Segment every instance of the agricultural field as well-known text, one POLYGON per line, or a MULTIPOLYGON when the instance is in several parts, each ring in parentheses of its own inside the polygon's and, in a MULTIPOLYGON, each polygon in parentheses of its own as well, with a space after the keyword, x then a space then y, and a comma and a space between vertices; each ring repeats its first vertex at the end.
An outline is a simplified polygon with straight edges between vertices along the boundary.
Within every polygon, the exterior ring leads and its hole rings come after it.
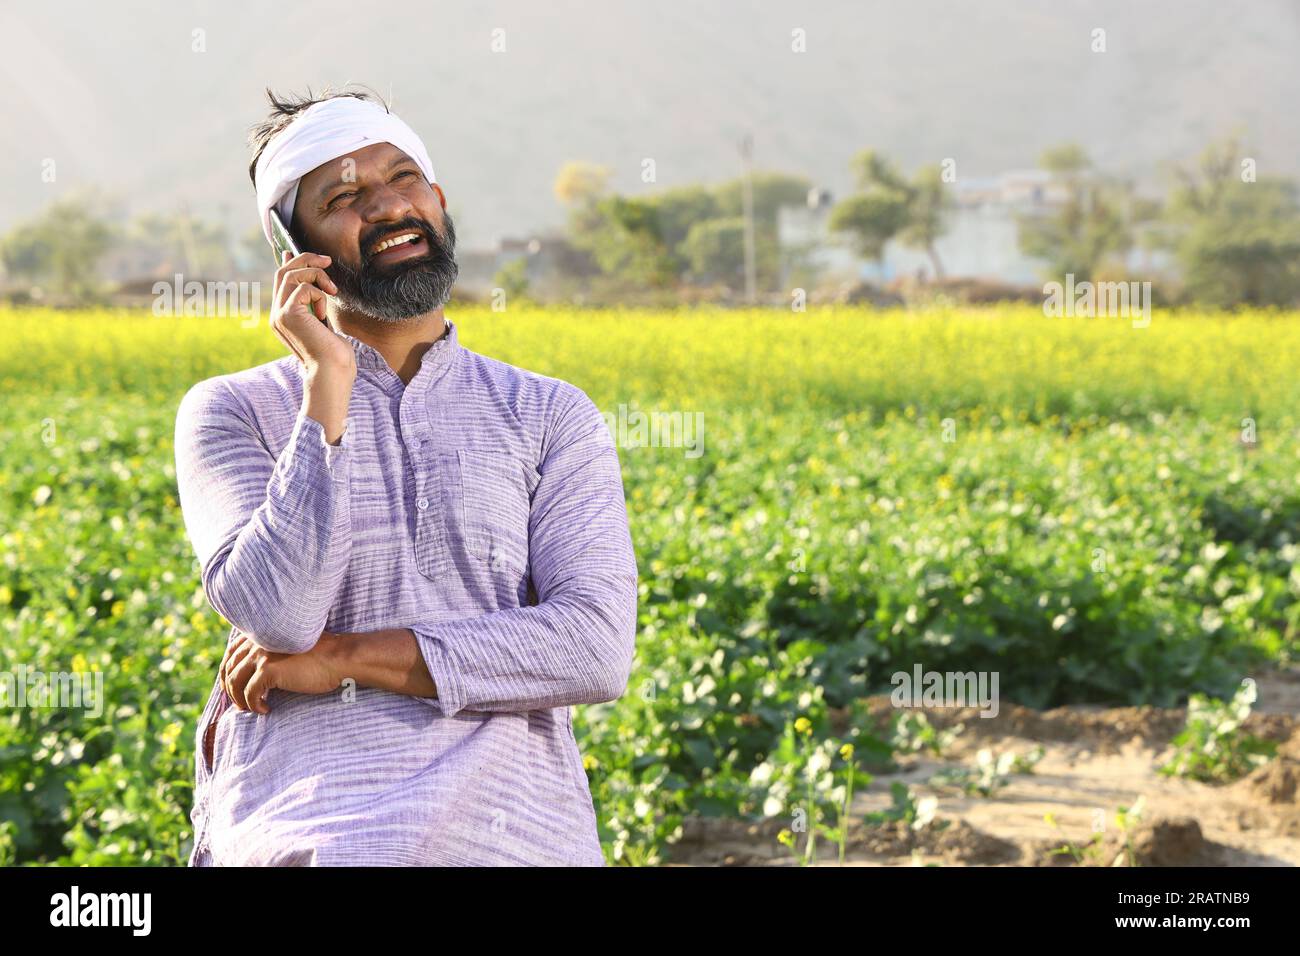
MULTIPOLYGON (((1157 311, 1146 329, 1122 319, 1048 318, 1035 308, 909 311, 448 311, 468 348, 580 385, 615 424, 639 411, 703 423, 698 447, 625 441, 620 449, 641 593, 637 664, 621 700, 574 710, 608 863, 806 862, 1085 863, 1132 851, 1123 838, 1141 819, 1150 863, 1153 813, 1165 813, 1166 844, 1184 838, 1187 818, 1203 821, 1206 852, 1222 862, 1300 861, 1300 825, 1295 816, 1300 605, 1300 315, 1265 312, 1216 315, 1157 311), (923 670, 997 673, 1001 713, 890 707, 891 675, 923 670), (1082 787, 1109 823, 1102 846, 1088 807, 1064 813, 1082 787)), ((284 350, 264 323, 115 312, 1 312, 6 346, 0 356, 0 670, 103 671, 104 711, 0 708, 0 863, 181 865, 188 853, 195 726, 224 648, 226 625, 205 601, 177 503, 171 434, 180 397, 195 380, 277 358, 284 350)))

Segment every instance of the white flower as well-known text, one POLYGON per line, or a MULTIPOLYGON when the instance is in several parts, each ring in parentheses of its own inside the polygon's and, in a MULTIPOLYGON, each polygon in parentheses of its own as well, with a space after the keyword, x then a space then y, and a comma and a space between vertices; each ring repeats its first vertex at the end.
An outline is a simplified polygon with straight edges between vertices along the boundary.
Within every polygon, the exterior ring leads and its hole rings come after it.
POLYGON ((811 777, 815 776, 828 769, 831 765, 831 757, 821 748, 819 748, 810 755, 806 770, 807 774, 811 777))

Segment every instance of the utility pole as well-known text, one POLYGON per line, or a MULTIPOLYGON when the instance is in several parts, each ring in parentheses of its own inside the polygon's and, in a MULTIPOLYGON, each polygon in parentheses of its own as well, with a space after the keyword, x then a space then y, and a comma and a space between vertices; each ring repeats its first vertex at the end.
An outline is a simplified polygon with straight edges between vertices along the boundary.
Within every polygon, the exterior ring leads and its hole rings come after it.
POLYGON ((747 302, 752 305, 756 303, 756 259, 754 229, 754 207, 751 168, 753 149, 752 135, 746 133, 739 144, 743 167, 742 190, 744 211, 744 247, 745 293, 747 302))

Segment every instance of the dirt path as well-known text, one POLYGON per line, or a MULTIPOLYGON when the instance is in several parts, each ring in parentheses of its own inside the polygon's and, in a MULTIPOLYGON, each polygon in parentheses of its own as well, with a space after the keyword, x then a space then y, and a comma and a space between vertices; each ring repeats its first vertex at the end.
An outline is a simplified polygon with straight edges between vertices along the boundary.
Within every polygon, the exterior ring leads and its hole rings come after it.
MULTIPOLYGON (((1300 866, 1300 672, 1274 672, 1257 678, 1259 697, 1245 729, 1280 744, 1278 757, 1232 785, 1216 786, 1157 774, 1157 768, 1173 751, 1170 741, 1185 725, 1185 709, 1073 706, 1040 712, 1004 703, 996 718, 979 718, 976 708, 927 708, 926 715, 936 727, 965 726, 941 759, 928 756, 900 757, 898 773, 876 775, 869 789, 854 796, 853 818, 890 806, 890 783, 907 782, 917 799, 929 795, 938 799, 936 819, 953 821, 947 828, 915 831, 900 823, 888 827, 852 828, 845 865, 1075 865, 1075 858, 1049 852, 1068 840, 1080 848, 1093 838, 1095 820, 1105 820, 1102 841, 1082 865, 1113 865, 1117 857, 1127 863, 1124 837, 1114 817, 1118 808, 1143 800, 1141 818, 1126 841, 1137 866, 1300 866), (980 748, 1027 753, 1038 744, 1045 752, 1030 774, 1016 774, 991 797, 969 796, 954 788, 935 788, 926 783, 938 769, 973 765, 980 748), (1043 818, 1053 813, 1057 828, 1043 818)), ((691 819, 672 853, 672 865, 794 865, 791 853, 775 839, 788 820, 776 819, 757 824, 730 820, 691 819)), ((887 696, 870 699, 872 713, 885 722, 892 713, 887 696)), ((819 864, 836 865, 838 849, 819 840, 819 864)))

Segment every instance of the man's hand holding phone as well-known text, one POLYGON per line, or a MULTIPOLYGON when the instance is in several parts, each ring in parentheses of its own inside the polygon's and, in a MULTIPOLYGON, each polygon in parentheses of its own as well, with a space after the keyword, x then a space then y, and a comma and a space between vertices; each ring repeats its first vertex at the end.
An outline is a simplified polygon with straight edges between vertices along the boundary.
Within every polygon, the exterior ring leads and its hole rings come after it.
POLYGON ((337 295, 338 289, 325 271, 331 261, 330 257, 311 253, 301 253, 291 259, 287 254, 275 277, 274 302, 270 320, 273 331, 290 348, 309 371, 324 367, 345 368, 356 361, 350 345, 332 331, 326 320, 327 295, 337 295))
POLYGON ((305 370, 304 407, 306 414, 324 426, 327 441, 337 445, 344 430, 352 387, 356 376, 355 353, 350 343, 336 334, 326 321, 327 295, 337 295, 338 289, 325 271, 332 260, 327 256, 306 252, 292 257, 286 252, 276 275, 270 325, 274 332, 298 358, 305 370))

